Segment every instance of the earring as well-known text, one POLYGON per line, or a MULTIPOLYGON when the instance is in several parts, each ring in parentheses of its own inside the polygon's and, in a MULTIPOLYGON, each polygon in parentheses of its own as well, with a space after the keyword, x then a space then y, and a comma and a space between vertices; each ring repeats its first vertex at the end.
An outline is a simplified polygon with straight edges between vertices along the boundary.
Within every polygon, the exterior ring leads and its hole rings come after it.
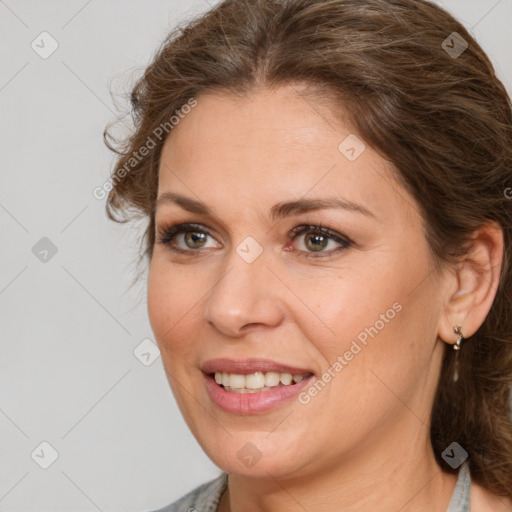
POLYGON ((457 340, 453 346, 453 348, 456 352, 455 358, 455 362, 454 366, 455 366, 453 377, 453 381, 456 382, 459 376, 459 354, 462 340, 463 340, 462 328, 459 324, 459 326, 454 327, 454 331, 457 336, 457 340))

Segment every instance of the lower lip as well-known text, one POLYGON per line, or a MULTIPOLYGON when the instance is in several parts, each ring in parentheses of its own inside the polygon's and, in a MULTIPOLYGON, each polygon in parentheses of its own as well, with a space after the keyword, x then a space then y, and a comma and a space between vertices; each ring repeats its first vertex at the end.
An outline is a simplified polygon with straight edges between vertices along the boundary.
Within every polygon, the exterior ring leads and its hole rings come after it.
POLYGON ((262 413, 276 409, 297 395, 302 389, 308 385, 313 377, 312 375, 293 385, 281 386, 265 391, 250 393, 238 393, 225 391, 221 386, 217 384, 212 376, 203 373, 210 398, 219 408, 227 412, 241 414, 255 414, 262 413))

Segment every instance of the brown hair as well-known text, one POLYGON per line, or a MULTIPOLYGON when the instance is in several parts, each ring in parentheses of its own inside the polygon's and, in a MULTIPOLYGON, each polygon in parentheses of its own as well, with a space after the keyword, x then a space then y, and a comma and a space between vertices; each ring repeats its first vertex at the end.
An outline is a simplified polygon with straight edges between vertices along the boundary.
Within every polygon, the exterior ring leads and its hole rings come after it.
POLYGON ((170 33, 131 92, 131 113, 136 128, 132 135, 119 141, 105 129, 105 144, 118 155, 111 179, 113 187, 108 196, 107 211, 110 218, 122 223, 137 214, 150 220, 143 239, 145 256, 150 259, 155 239, 154 213, 160 156, 165 137, 156 137, 173 115, 178 119, 182 107, 205 91, 247 94, 258 86, 275 87, 296 82, 314 86, 321 100, 334 93, 363 140, 394 165, 400 182, 415 198, 424 219, 429 245, 438 262, 452 263, 464 257, 474 231, 489 221, 496 221, 504 231, 505 253, 496 298, 482 326, 468 339, 460 353, 460 378, 453 383, 454 350, 446 350, 431 419, 431 440, 438 462, 448 472, 452 471, 441 458, 441 453, 455 440, 468 452, 472 478, 497 495, 512 497, 512 423, 509 399, 512 381, 512 299, 506 292, 512 290, 512 207, 511 192, 512 150, 512 117, 510 99, 485 53, 465 28, 443 9, 425 0, 228 0, 170 33), (150 140, 156 144, 144 158, 133 155, 150 140))

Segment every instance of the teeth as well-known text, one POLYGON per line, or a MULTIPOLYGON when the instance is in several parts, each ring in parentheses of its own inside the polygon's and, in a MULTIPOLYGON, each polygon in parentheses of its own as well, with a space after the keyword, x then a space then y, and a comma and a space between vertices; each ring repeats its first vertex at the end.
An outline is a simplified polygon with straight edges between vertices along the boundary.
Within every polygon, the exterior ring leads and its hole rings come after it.
POLYGON ((266 372, 256 372, 245 375, 222 372, 216 372, 214 377, 217 384, 221 385, 228 391, 239 393, 248 393, 260 391, 266 391, 274 387, 281 385, 288 385, 300 382, 307 376, 305 375, 293 375, 290 373, 266 372))
POLYGON ((267 372, 265 375, 265 386, 270 387, 279 385, 280 381, 280 374, 276 372, 267 372))
POLYGON ((281 373, 280 376, 280 382, 284 385, 290 385, 292 381, 292 374, 288 373, 281 373))
POLYGON ((249 389, 257 389, 265 387, 265 382, 266 380, 264 374, 261 372, 255 372, 257 373, 250 374, 245 376, 245 386, 234 386, 230 385, 230 387, 245 387, 249 389))
POLYGON ((241 389, 247 387, 246 384, 246 379, 245 375, 233 374, 227 374, 228 376, 229 381, 228 385, 230 388, 241 389))

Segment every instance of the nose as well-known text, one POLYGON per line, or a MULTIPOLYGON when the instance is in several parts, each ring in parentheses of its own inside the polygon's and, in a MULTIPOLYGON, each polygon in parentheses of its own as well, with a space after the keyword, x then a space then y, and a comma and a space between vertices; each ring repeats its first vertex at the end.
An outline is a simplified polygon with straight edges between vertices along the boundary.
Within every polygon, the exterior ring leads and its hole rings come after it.
POLYGON ((268 260, 265 256, 265 250, 253 263, 247 263, 234 250, 226 265, 227 269, 218 279, 212 289, 205 305, 204 316, 206 322, 226 336, 235 337, 245 334, 247 330, 267 327, 277 327, 283 320, 284 315, 283 304, 280 295, 283 291, 282 284, 268 267, 268 260))

